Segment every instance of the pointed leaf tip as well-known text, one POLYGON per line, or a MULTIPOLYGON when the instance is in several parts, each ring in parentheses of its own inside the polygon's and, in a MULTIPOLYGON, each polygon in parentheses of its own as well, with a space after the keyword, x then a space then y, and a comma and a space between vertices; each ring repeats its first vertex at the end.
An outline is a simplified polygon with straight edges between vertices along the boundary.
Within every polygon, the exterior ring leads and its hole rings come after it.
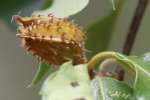
POLYGON ((37 82, 38 84, 40 80, 41 82, 41 80, 44 76, 49 70, 50 68, 49 64, 48 64, 44 62, 40 62, 38 68, 38 69, 32 81, 27 87, 28 88, 32 86, 37 84, 37 82))

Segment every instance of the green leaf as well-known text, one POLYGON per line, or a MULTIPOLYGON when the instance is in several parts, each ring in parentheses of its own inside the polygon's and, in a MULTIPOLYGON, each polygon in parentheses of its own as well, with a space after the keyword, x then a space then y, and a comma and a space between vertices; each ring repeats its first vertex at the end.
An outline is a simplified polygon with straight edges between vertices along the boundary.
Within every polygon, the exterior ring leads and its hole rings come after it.
POLYGON ((91 81, 88 74, 87 70, 87 66, 88 65, 84 64, 73 66, 71 62, 66 62, 68 63, 63 64, 58 71, 49 76, 45 81, 40 92, 40 93, 42 96, 42 100, 134 100, 132 97, 133 93, 132 88, 122 82, 109 78, 101 78, 97 77, 93 80, 91 81))
POLYGON ((19 8, 33 2, 34 1, 36 0, 1 0, 1 4, 0 8, 1 14, 0 13, 1 17, 3 14, 7 14, 7 12, 12 12, 18 10, 19 10, 19 8))
POLYGON ((38 68, 38 69, 31 83, 28 87, 35 85, 39 82, 50 69, 50 65, 44 62, 40 62, 38 68))
POLYGON ((58 71, 49 76, 44 83, 40 92, 40 93, 42 96, 42 100, 94 100, 92 96, 91 85, 90 86, 90 81, 86 67, 87 66, 83 64, 81 65, 73 66, 71 62, 66 62, 68 63, 63 64, 58 71))
POLYGON ((133 56, 127 57, 120 54, 117 55, 118 59, 119 60, 127 65, 135 71, 136 75, 134 85, 134 90, 137 100, 150 100, 150 85, 149 87, 150 81, 150 54, 148 54, 141 56, 133 56))
POLYGON ((108 15, 107 15, 101 19, 97 21, 91 25, 87 27, 87 35, 86 48, 90 51, 92 51, 88 53, 88 57, 91 58, 91 57, 99 52, 106 50, 112 35, 114 26, 118 16, 123 4, 124 0, 119 0, 119 1, 116 5, 116 9, 115 11, 111 10, 108 15))
POLYGON ((133 96, 133 89, 126 84, 117 80, 110 78, 104 77, 100 77, 102 78, 97 78, 92 81, 93 91, 95 99, 93 100, 135 100, 133 96))
POLYGON ((54 0, 46 0, 41 10, 43 10, 48 8, 52 6, 54 0))
MULTIPOLYGON (((112 58, 114 58, 117 63, 121 65, 125 70, 129 72, 129 75, 127 76, 134 75, 135 77, 135 79, 133 85, 134 95, 136 100, 150 100, 150 85, 149 87, 150 81, 150 53, 144 54, 146 55, 138 56, 126 56, 119 53, 113 52, 103 52, 101 53, 100 53, 93 57, 88 64, 88 67, 90 70, 93 69, 97 62, 102 61, 105 59, 112 58)), ((107 66, 101 66, 101 70, 107 66)))
MULTIPOLYGON (((24 15, 22 11, 23 8, 24 10, 25 6, 27 10, 28 8, 26 7, 29 7, 35 3, 39 1, 35 0, 1 0, 0 10, 1 14, 0 15, 0 19, 3 19, 7 24, 12 26, 13 25, 15 24, 13 23, 11 23, 12 17, 14 15, 18 14, 22 14, 24 15)), ((52 3, 53 0, 45 0, 41 2, 44 2, 44 4, 42 8, 43 9, 48 7, 46 6, 50 7, 52 3)), ((37 7, 36 5, 35 7, 37 7)))
POLYGON ((56 16, 57 17, 58 17, 62 18, 67 17, 71 15, 73 15, 79 12, 87 6, 89 2, 89 0, 65 0, 65 3, 64 0, 54 0, 52 4, 53 5, 48 8, 44 10, 40 11, 36 11, 33 15, 45 15, 47 16, 48 14, 52 14, 56 16))

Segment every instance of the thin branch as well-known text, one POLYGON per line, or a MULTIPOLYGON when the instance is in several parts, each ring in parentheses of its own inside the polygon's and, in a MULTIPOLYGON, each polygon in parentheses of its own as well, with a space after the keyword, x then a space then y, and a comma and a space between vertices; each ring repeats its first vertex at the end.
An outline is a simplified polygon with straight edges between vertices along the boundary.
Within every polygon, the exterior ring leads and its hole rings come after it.
POLYGON ((124 45, 123 52, 124 54, 129 55, 131 52, 132 48, 134 44, 135 39, 136 37, 141 23, 145 12, 148 4, 149 0, 139 0, 137 8, 132 21, 128 34, 124 45))
MULTIPOLYGON (((143 18, 145 12, 148 4, 149 2, 149 0, 139 0, 138 3, 134 16, 130 27, 128 32, 126 40, 124 44, 123 51, 124 54, 128 55, 130 54, 134 44, 137 34, 143 18)), ((124 76, 124 70, 123 70, 119 68, 117 68, 116 71, 118 74, 120 78, 120 80, 123 80, 124 76)))

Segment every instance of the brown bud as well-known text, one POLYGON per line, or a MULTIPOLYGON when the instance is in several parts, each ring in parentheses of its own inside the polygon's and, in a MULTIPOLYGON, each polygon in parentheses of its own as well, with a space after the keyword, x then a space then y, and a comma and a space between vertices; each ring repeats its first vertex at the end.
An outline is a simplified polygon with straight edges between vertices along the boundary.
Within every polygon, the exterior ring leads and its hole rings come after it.
POLYGON ((46 61, 50 64, 60 65, 69 59, 71 59, 76 63, 74 64, 84 63, 83 56, 85 54, 84 47, 84 33, 75 25, 66 18, 65 19, 57 18, 51 15, 46 16, 38 16, 24 17, 16 16, 15 18, 17 22, 19 25, 18 29, 21 30, 17 33, 21 33, 17 36, 23 37, 21 39, 23 40, 24 44, 23 46, 29 49, 30 46, 30 50, 35 56, 35 54, 39 56, 39 58, 40 58, 46 61))

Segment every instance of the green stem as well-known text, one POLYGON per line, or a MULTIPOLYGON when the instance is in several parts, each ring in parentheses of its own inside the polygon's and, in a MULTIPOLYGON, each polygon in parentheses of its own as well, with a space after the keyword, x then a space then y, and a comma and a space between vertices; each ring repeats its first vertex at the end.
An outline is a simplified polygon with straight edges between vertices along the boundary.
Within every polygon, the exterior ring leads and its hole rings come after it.
MULTIPOLYGON (((93 69, 94 69, 96 64, 99 62, 104 61, 106 59, 110 59, 111 58, 115 59, 118 64, 124 69, 128 71, 129 73, 133 75, 134 71, 130 66, 120 61, 117 56, 117 53, 112 51, 106 51, 108 52, 103 52, 98 54, 95 56, 88 62, 87 67, 88 65, 88 70, 89 74, 91 77, 92 79, 93 77, 93 73, 92 75, 93 69)), ((104 66, 99 66, 102 67, 104 66)))
POLYGON ((102 61, 107 58, 114 58, 115 56, 115 52, 111 52, 107 51, 109 52, 103 52, 98 54, 91 59, 88 63, 88 70, 93 70, 95 66, 97 63, 98 62, 102 61))

